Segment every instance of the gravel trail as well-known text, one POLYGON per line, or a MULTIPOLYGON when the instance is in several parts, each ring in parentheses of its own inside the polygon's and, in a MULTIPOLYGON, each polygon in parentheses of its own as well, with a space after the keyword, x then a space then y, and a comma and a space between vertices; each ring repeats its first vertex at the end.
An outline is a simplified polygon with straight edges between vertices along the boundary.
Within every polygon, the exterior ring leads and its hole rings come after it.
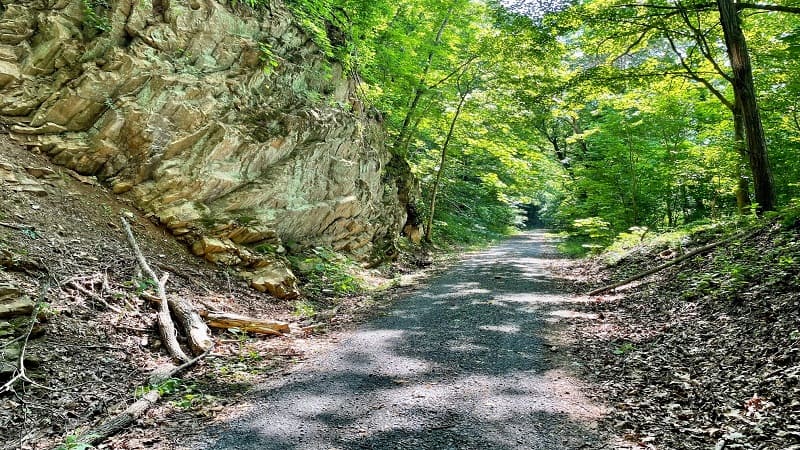
POLYGON ((252 401, 254 406, 232 422, 210 430, 199 449, 325 449, 499 449, 589 449, 606 447, 593 425, 603 412, 583 395, 581 387, 557 365, 545 336, 549 323, 564 315, 573 299, 559 294, 546 268, 555 252, 544 232, 535 231, 511 238, 495 248, 473 255, 430 282, 427 287, 396 303, 387 314, 346 335, 333 350, 320 354, 297 366, 289 375, 262 386, 252 401))

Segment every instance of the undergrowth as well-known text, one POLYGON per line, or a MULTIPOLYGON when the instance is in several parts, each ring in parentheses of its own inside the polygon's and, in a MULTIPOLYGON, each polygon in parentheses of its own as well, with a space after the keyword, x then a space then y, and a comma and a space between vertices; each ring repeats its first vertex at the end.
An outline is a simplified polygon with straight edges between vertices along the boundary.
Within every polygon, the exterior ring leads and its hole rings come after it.
POLYGON ((309 252, 298 255, 290 256, 289 259, 304 285, 304 291, 313 297, 328 296, 332 294, 336 296, 344 296, 356 294, 364 291, 365 287, 364 282, 357 276, 357 265, 355 261, 328 248, 322 247, 316 247, 309 252))

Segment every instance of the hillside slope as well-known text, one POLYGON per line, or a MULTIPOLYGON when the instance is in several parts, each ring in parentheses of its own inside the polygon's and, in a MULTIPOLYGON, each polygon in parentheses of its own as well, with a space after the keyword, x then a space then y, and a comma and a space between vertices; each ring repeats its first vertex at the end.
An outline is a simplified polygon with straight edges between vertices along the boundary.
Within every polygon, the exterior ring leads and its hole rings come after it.
MULTIPOLYGON (((573 322, 579 345, 572 350, 585 375, 600 384, 613 409, 604 426, 626 436, 632 448, 685 449, 800 449, 800 277, 800 222, 785 226, 769 224, 752 237, 735 241, 611 293, 590 298, 584 309, 587 320, 573 322)), ((661 263, 664 257, 673 257, 684 249, 640 246, 610 268, 596 262, 574 264, 563 276, 572 278, 578 292, 586 292, 598 285, 598 280, 621 279, 661 263)), ((684 244, 689 249, 723 237, 712 231, 684 244)))

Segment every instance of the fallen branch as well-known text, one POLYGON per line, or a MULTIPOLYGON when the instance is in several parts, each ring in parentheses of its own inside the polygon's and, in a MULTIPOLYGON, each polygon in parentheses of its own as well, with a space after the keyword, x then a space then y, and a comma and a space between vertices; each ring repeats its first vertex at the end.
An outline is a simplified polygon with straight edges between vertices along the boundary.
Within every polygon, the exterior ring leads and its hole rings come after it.
POLYGON ((197 311, 192 305, 183 300, 172 298, 168 298, 168 304, 183 329, 188 337, 190 346, 195 353, 201 353, 210 349, 213 345, 213 341, 210 335, 210 330, 197 311))
POLYGON ((106 308, 114 312, 120 314, 124 311, 120 308, 110 304, 98 294, 87 289, 75 281, 71 281, 67 284, 82 293, 90 297, 96 301, 100 303, 106 308))
POLYGON ((9 228, 19 230, 33 229, 33 227, 25 225, 13 223, 4 222, 0 222, 0 226, 9 228))
POLYGON ((699 248, 689 252, 668 262, 615 283, 599 288, 593 290, 586 294, 590 296, 596 295, 625 285, 661 271, 697 255, 705 253, 717 247, 739 239, 746 240, 758 233, 760 228, 748 233, 742 233, 728 238, 699 248))
MULTIPOLYGON (((203 318, 209 327, 226 329, 231 328, 237 328, 243 331, 260 334, 268 334, 276 336, 280 336, 289 332, 289 324, 281 321, 245 316, 238 314, 215 311, 201 310, 197 315, 198 319, 203 318)), ((179 319, 186 313, 176 312, 191 306, 181 304, 185 303, 170 297, 167 301, 171 309, 175 312, 179 319)), ((152 302, 160 304, 162 300, 154 295, 143 291, 140 295, 144 298, 152 302)), ((196 320, 192 320, 191 323, 196 325, 196 320)), ((190 335, 190 343, 192 339, 190 335)))
POLYGON ((276 335, 281 335, 290 331, 288 324, 284 322, 243 316, 238 314, 205 311, 201 311, 201 317, 203 315, 210 327, 227 329, 232 328, 237 328, 243 331, 261 334, 276 335))
POLYGON ((23 336, 17 363, 18 363, 16 372, 11 379, 0 387, 0 394, 13 390, 14 386, 19 380, 46 389, 51 389, 38 383, 29 378, 26 373, 25 366, 25 360, 27 345, 35 326, 38 321, 38 317, 46 294, 49 289, 49 283, 45 277, 40 287, 40 295, 36 305, 30 316, 30 321, 27 330, 23 336))
MULTIPOLYGON (((195 353, 201 353, 208 350, 213 344, 209 328, 203 320, 200 313, 191 305, 185 301, 170 297, 167 302, 170 308, 177 318, 183 329, 187 334, 190 346, 195 353)), ((159 297, 143 291, 140 296, 159 305, 163 302, 159 297)))
POLYGON ((165 273, 160 279, 147 262, 137 244, 129 224, 125 218, 121 216, 121 221, 127 237, 129 244, 133 250, 139 264, 143 271, 153 280, 157 283, 157 292, 158 296, 161 300, 159 311, 157 315, 160 336, 170 355, 181 361, 188 362, 190 359, 180 347, 177 338, 177 333, 169 311, 169 306, 167 300, 165 287, 168 280, 169 273, 165 273))
POLYGON ((178 366, 159 367, 152 372, 147 385, 150 389, 143 396, 120 413, 106 420, 96 427, 81 434, 76 441, 80 443, 95 446, 128 426, 140 417, 151 407, 160 400, 161 394, 157 388, 163 382, 195 364, 210 353, 210 348, 200 355, 178 366))

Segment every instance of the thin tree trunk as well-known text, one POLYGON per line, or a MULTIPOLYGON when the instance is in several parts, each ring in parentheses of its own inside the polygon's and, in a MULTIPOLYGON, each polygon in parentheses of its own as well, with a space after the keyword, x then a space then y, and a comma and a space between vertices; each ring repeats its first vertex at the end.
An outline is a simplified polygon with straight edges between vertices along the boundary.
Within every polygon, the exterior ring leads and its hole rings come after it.
POLYGON ((458 106, 451 121, 448 133, 442 146, 439 167, 435 179, 431 194, 429 213, 424 236, 425 242, 431 243, 431 234, 437 196, 443 172, 445 167, 447 151, 452 138, 455 126, 466 100, 466 98, 470 90, 469 89, 461 94, 458 106))
POLYGON ((723 30, 727 49, 733 74, 733 87, 740 104, 747 141, 747 146, 755 193, 755 199, 758 204, 758 213, 775 210, 775 196, 774 183, 769 162, 765 137, 756 98, 751 64, 744 33, 741 28, 733 0, 717 0, 721 26, 723 30))
MULTIPOLYGON (((392 148, 399 149, 406 136, 410 124, 420 100, 426 89, 427 76, 431 66, 434 54, 433 48, 428 54, 427 59, 423 67, 422 73, 418 82, 414 90, 414 95, 404 118, 400 131, 395 139, 392 148)), ((449 8, 445 16, 438 29, 436 37, 433 44, 434 48, 440 44, 443 32, 449 21, 453 8, 449 8)))

